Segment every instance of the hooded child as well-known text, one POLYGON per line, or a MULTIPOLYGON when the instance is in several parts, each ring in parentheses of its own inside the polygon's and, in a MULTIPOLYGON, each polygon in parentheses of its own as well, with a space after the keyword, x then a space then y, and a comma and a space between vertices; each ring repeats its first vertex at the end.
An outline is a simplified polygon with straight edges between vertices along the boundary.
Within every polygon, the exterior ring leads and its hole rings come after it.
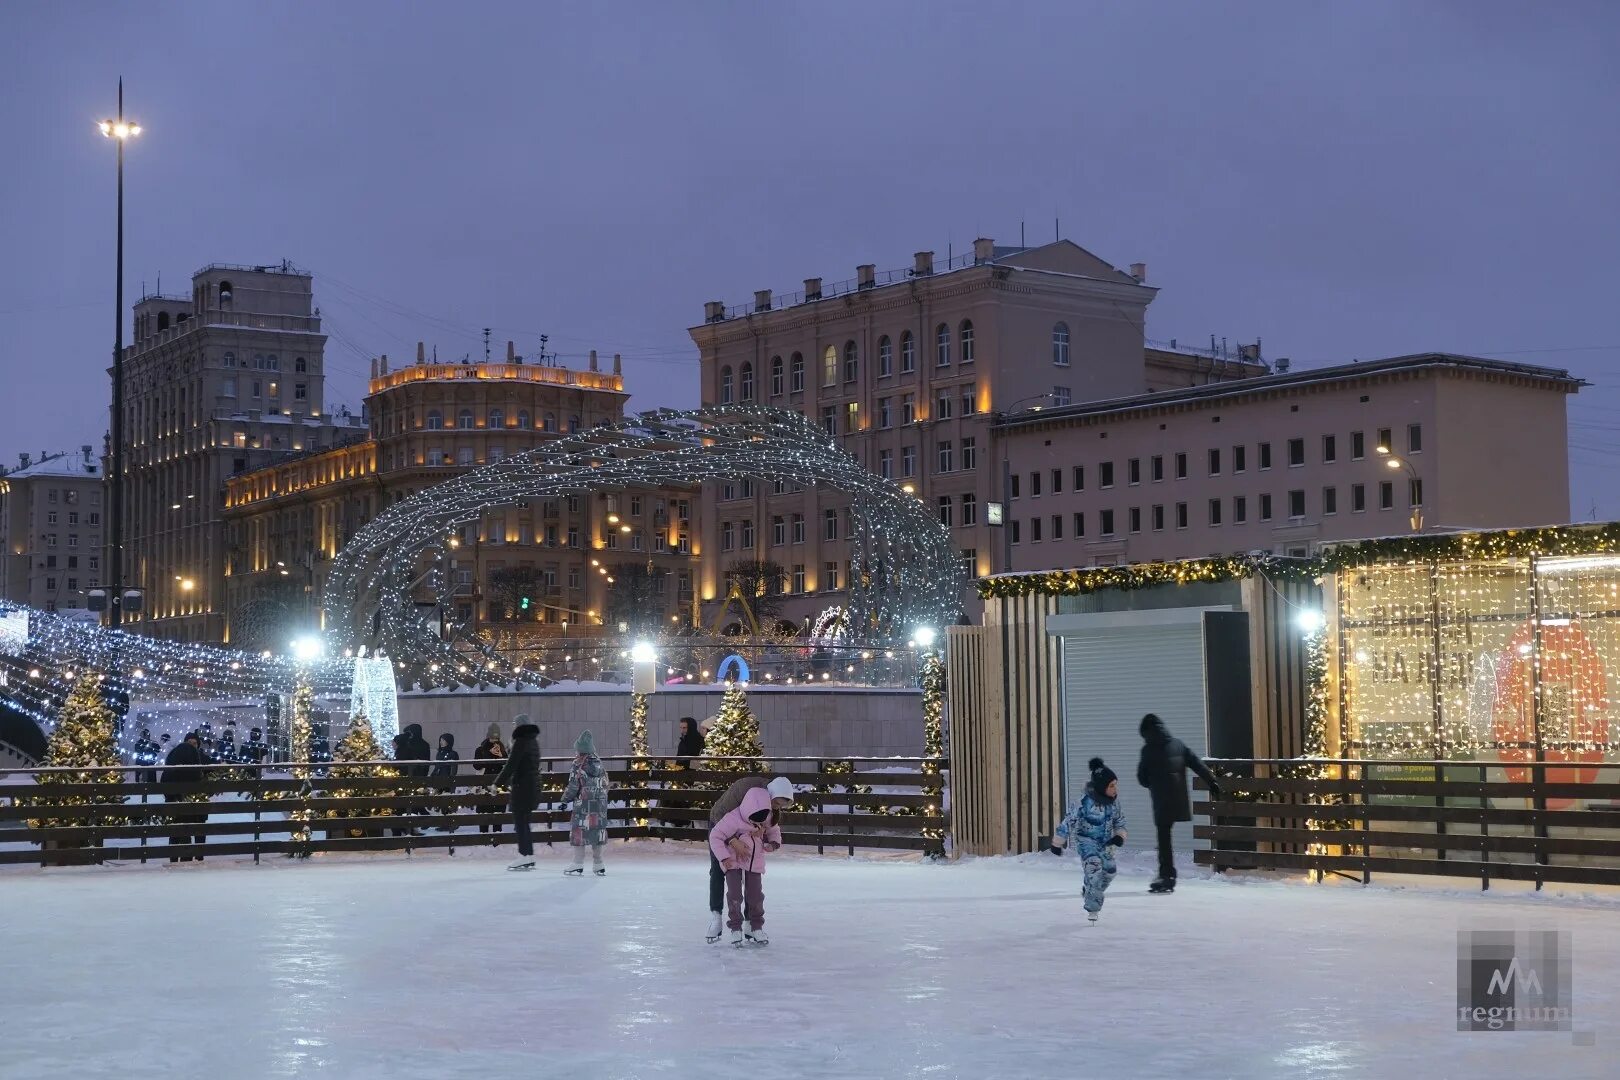
POLYGON ((1118 786, 1117 776, 1098 756, 1089 760, 1091 778, 1080 801, 1070 809, 1056 829, 1050 851, 1061 856, 1064 846, 1072 843, 1083 860, 1084 876, 1083 899, 1089 922, 1096 923, 1103 905, 1103 895, 1117 873, 1113 848, 1123 846, 1126 838, 1126 825, 1123 811, 1117 800, 1118 786))
POLYGON ((586 729, 575 742, 576 757, 573 762, 568 783, 561 797, 561 803, 565 811, 571 803, 570 842, 574 850, 574 864, 563 872, 569 876, 583 876, 583 865, 586 846, 591 849, 594 875, 605 876, 602 849, 607 839, 608 780, 606 770, 596 752, 592 733, 586 729))
POLYGON ((769 943, 764 926, 763 878, 766 853, 781 848, 782 837, 768 788, 754 787, 746 790, 738 807, 725 814, 709 831, 710 851, 726 875, 727 922, 733 946, 748 943, 764 945, 769 943), (746 935, 743 929, 744 915, 749 923, 746 935))

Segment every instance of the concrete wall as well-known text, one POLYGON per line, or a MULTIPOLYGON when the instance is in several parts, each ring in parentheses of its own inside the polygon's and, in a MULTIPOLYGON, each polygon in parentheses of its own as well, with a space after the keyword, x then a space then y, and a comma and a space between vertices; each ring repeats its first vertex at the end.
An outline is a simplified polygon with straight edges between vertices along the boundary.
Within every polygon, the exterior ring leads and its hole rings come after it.
MULTIPOLYGON (((920 756, 923 751, 923 725, 919 690, 775 688, 750 688, 748 702, 758 719, 767 754, 836 758, 867 756, 920 756)), ((417 723, 436 750, 440 733, 451 732, 464 759, 470 757, 492 722, 500 724, 504 738, 510 738, 513 716, 526 712, 539 727, 542 755, 572 755, 572 743, 582 729, 592 730, 599 753, 607 755, 627 753, 630 745, 629 694, 624 692, 574 692, 552 690, 521 694, 493 692, 401 696, 399 706, 401 726, 417 723)), ((649 698, 648 746, 652 755, 674 755, 681 716, 703 719, 718 712, 722 694, 719 689, 660 690, 649 698)))

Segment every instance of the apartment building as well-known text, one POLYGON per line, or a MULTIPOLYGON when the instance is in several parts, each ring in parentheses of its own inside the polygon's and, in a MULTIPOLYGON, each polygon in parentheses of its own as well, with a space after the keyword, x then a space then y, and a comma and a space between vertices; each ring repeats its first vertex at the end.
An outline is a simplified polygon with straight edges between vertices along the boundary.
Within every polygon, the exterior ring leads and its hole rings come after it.
MULTIPOLYGON (((990 520, 988 505, 1001 500, 998 412, 1124 397, 1263 374, 1257 345, 1226 353, 1146 345, 1145 313, 1155 294, 1140 263, 1124 273, 1068 240, 1031 248, 1008 248, 981 238, 971 252, 936 265, 932 252, 917 253, 911 268, 879 274, 873 264, 858 266, 856 279, 832 285, 806 278, 802 292, 783 297, 763 290, 744 308, 708 303, 704 323, 688 330, 701 355, 702 398, 706 405, 758 403, 797 411, 815 420, 861 463, 936 507, 954 530, 970 578, 1003 571, 999 529, 990 520)), ((791 483, 736 483, 705 485, 702 515, 705 550, 715 554, 702 566, 701 597, 711 602, 725 597, 727 568, 744 559, 767 559, 783 565, 787 576, 783 615, 801 621, 842 600, 850 577, 848 499, 838 492, 800 489, 791 483)), ((965 593, 964 609, 977 607, 965 593)))
POLYGON ((88 445, 76 453, 43 454, 36 461, 28 454, 20 455, 19 465, 8 472, 0 468, 0 598, 46 611, 65 611, 86 608, 86 591, 103 583, 103 537, 106 513, 102 472, 88 445))
POLYGON ((125 506, 123 583, 111 583, 145 590, 144 612, 126 617, 131 629, 180 640, 219 641, 224 637, 225 566, 222 515, 227 480, 294 454, 322 449, 365 435, 364 423, 344 410, 332 417, 324 411, 324 336, 313 300, 312 278, 284 263, 273 267, 212 264, 193 274, 190 296, 146 296, 134 306, 134 336, 124 356, 124 465, 122 478, 125 506))
MULTIPOLYGON (((1013 571, 1114 564, 1255 552, 1304 556, 1319 543, 1449 528, 1502 528, 1563 523, 1569 520, 1566 399, 1584 384, 1566 371, 1432 352, 1009 414, 996 427, 1009 464, 1003 480, 1006 523, 1002 537, 1013 571)), ((962 509, 940 501, 941 520, 958 528, 962 509)))
MULTIPOLYGON (((605 373, 592 351, 587 371, 523 360, 508 342, 506 363, 431 364, 419 342, 416 363, 393 369, 386 355, 373 363, 366 402, 370 436, 360 442, 299 457, 228 479, 225 504, 228 635, 235 642, 245 637, 239 616, 258 629, 255 609, 291 610, 312 626, 326 624, 318 605, 331 561, 358 529, 393 503, 475 468, 622 418, 627 399, 619 356, 605 373)), ((456 536, 448 568, 458 618, 492 632, 534 636, 605 624, 636 578, 639 604, 659 606, 659 617, 676 616, 693 599, 701 541, 695 531, 697 487, 637 488, 525 501, 490 512, 456 536), (535 584, 528 610, 497 584, 506 571, 523 571, 535 584)))

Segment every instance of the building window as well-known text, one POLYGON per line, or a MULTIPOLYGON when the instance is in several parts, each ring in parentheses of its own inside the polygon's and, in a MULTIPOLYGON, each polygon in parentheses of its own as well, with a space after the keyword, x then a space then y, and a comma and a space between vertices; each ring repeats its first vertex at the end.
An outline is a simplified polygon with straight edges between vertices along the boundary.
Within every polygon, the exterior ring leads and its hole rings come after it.
POLYGON ((1141 480, 1141 462, 1139 458, 1130 458, 1127 464, 1127 472, 1128 484, 1132 486, 1140 484, 1141 480))
POLYGON ((840 568, 837 561, 829 561, 824 564, 822 586, 825 591, 836 591, 839 587, 839 574, 840 568))
POLYGON ((733 404, 733 373, 730 365, 722 367, 720 374, 720 404, 733 404))
POLYGON ((1038 471, 1030 473, 1029 493, 1031 498, 1036 498, 1041 496, 1042 492, 1042 482, 1040 473, 1038 471))
POLYGON ((976 385, 971 384, 961 386, 961 415, 965 417, 975 415, 977 411, 976 385))
POLYGON ((222 355, 222 366, 229 368, 233 368, 237 366, 237 360, 235 352, 227 351, 222 355))
POLYGON ((488 411, 487 422, 487 428, 495 430, 499 430, 505 427, 503 410, 498 408, 493 408, 488 411))
POLYGON ((770 382, 770 394, 774 397, 781 396, 784 391, 784 362, 780 355, 771 357, 770 382))
POLYGON ((1211 527, 1222 525, 1222 501, 1218 498, 1211 498, 1208 503, 1208 522, 1211 527))
MULTIPOLYGON (((567 547, 576 549, 580 547, 580 530, 576 527, 570 527, 567 531, 567 547)), ((688 539, 683 533, 682 540, 684 546, 688 539)), ((683 546, 683 554, 687 549, 683 546)))
POLYGON ((795 352, 791 358, 790 381, 790 391, 794 393, 802 392, 805 387, 805 364, 802 354, 795 352))
POLYGON ((1246 497, 1242 496, 1236 496, 1233 500, 1233 512, 1232 517, 1233 523, 1238 525, 1245 524, 1247 519, 1246 510, 1246 497))
POLYGON ((474 464, 474 455, 473 448, 469 447, 460 447, 457 451, 457 465, 468 466, 474 464))
POLYGON ((1288 514, 1291 519, 1298 519, 1306 516, 1305 493, 1301 488, 1288 491, 1288 514))
POLYGON ((823 354, 823 377, 822 386, 831 387, 836 385, 838 374, 838 352, 835 346, 828 345, 823 354))
POLYGON ((1381 452, 1388 453, 1394 453, 1394 445, 1392 439, 1392 431, 1388 428, 1378 429, 1376 446, 1374 447, 1381 452))
POLYGON ((1329 486, 1324 488, 1322 494, 1322 512, 1324 516, 1337 514, 1336 487, 1329 486))
POLYGON ((893 449, 883 449, 879 451, 879 475, 885 479, 893 479, 893 449))
POLYGON ((892 399, 888 397, 878 399, 878 425, 880 429, 888 429, 892 427, 891 408, 892 399))
POLYGON ((907 331, 902 334, 901 341, 901 373, 908 373, 914 372, 916 368, 916 352, 915 339, 911 332, 907 331))
POLYGON ((1208 471, 1210 476, 1218 476, 1221 472, 1221 452, 1219 448, 1211 448, 1208 452, 1208 471))
POLYGON ((721 550, 727 552, 734 550, 735 546, 735 536, 734 525, 730 522, 723 522, 721 526, 721 550))
POLYGON ((939 443, 937 447, 937 472, 946 473, 954 471, 954 456, 953 443, 947 440, 939 443))
POLYGON ((964 320, 960 325, 959 335, 960 339, 960 363, 965 364, 972 364, 975 360, 974 328, 971 320, 964 320))
POLYGON ((916 464, 916 448, 912 446, 906 446, 901 449, 902 473, 902 478, 909 478, 915 476, 916 464))
POLYGON ((1053 495, 1062 493, 1062 478, 1063 474, 1061 469, 1052 469, 1050 477, 1050 490, 1053 495))
POLYGON ((92 511, 88 515, 88 525, 93 527, 101 525, 101 516, 99 512, 92 511))
MULTIPOLYGON (((429 410, 426 416, 426 430, 442 430, 443 426, 443 421, 441 411, 436 410, 429 410)), ((256 381, 254 394, 258 397, 258 384, 256 381)))
POLYGON ((792 593, 801 594, 806 593, 806 577, 805 564, 793 564, 792 570, 791 585, 792 593))
POLYGON ((1085 530, 1085 516, 1084 512, 1075 512, 1073 515, 1073 536, 1076 538, 1082 538, 1086 535, 1085 530))
POLYGON ((859 418, 860 402, 850 401, 845 405, 846 419, 846 432, 852 433, 861 430, 859 418))
POLYGON ((1052 393, 1052 398, 1054 407, 1061 407, 1070 405, 1072 402, 1072 397, 1071 388, 1063 386, 1054 386, 1052 393))
POLYGON ((787 523, 785 517, 776 514, 772 519, 772 546, 784 546, 787 541, 787 523))
POLYGON ((740 531, 740 543, 743 550, 750 551, 755 548, 755 530, 753 520, 748 519, 741 522, 740 531))
POLYGON ((1246 471, 1246 447, 1241 445, 1232 447, 1232 470, 1234 474, 1238 473, 1242 473, 1246 471))
POLYGON ((1420 424, 1410 424, 1408 428, 1408 453, 1422 453, 1422 432, 1420 424))
POLYGON ((752 362, 745 362, 741 367, 739 373, 739 385, 740 397, 743 402, 750 402, 754 400, 754 370, 752 362))
POLYGON ((902 397, 901 416, 901 424, 908 425, 914 423, 916 419, 916 412, 914 395, 905 393, 902 397))
POLYGON ((1384 481, 1379 484, 1379 502, 1380 510, 1389 510, 1393 508, 1393 483, 1389 481, 1384 481))
POLYGON ((951 332, 947 324, 941 323, 936 328, 936 366, 940 367, 949 366, 951 362, 950 352, 951 348, 951 332))
POLYGON ((517 429, 527 430, 531 428, 532 424, 530 413, 525 410, 520 410, 517 415, 517 429))
POLYGON ((1112 461, 1098 463, 1098 479, 1099 487, 1103 489, 1111 489, 1114 485, 1114 466, 1112 461))
POLYGON ((1154 531, 1163 531, 1165 527, 1165 507, 1161 504, 1156 504, 1151 507, 1151 526, 1154 531))
POLYGON ((1043 536, 1043 524, 1042 519, 1038 516, 1033 516, 1030 520, 1030 543, 1037 543, 1042 542, 1043 536))
POLYGON ((843 379, 845 383, 855 383, 858 379, 858 353, 856 343, 852 340, 845 343, 843 355, 843 379))
POLYGON ((1164 480, 1164 461, 1162 455, 1154 455, 1150 461, 1150 470, 1151 480, 1156 483, 1164 480))
POLYGON ((1007 478, 1010 484, 1009 499, 1014 500, 1020 498, 1020 478, 1018 473, 1010 473, 1007 478))
POLYGON ((1336 436, 1331 434, 1323 435, 1323 463, 1332 463, 1336 461, 1336 436))
POLYGON ((1055 366, 1066 367, 1070 365, 1069 347, 1070 343, 1070 332, 1066 323, 1060 322, 1054 326, 1052 333, 1052 359, 1055 366))
POLYGON ((1188 528, 1188 504, 1184 502, 1178 502, 1175 506, 1176 529, 1184 529, 1188 528))
POLYGON ((1114 511, 1110 509, 1106 509, 1099 512, 1100 520, 1099 527, 1101 536, 1113 536, 1115 533, 1114 520, 1114 511))
POLYGON ((1021 529, 1019 520, 1014 519, 1009 521, 1007 526, 1010 530, 1010 542, 1015 545, 1021 544, 1021 529))
POLYGON ((557 432, 557 422, 555 414, 551 412, 547 412, 543 415, 542 422, 542 430, 546 432, 557 432))
POLYGON ((838 525, 838 510, 829 508, 824 510, 824 540, 830 541, 837 540, 839 532, 838 525))
POLYGON ((46 516, 46 523, 53 526, 59 524, 59 515, 57 511, 49 511, 46 516))
POLYGON ((1138 533, 1142 531, 1142 524, 1141 511, 1140 507, 1130 507, 1128 511, 1128 524, 1130 533, 1138 533))
POLYGON ((977 525, 977 506, 976 495, 970 493, 962 495, 960 499, 961 519, 961 525, 965 527, 977 525))
POLYGON ((1174 455, 1175 479, 1186 479, 1188 475, 1188 458, 1186 452, 1179 452, 1174 455))
POLYGON ((1258 443, 1259 459, 1259 463, 1258 468, 1263 471, 1268 470, 1272 467, 1271 453, 1271 444, 1267 442, 1258 443))
POLYGON ((445 453, 442 448, 429 448, 426 453, 426 464, 430 466, 441 466, 445 464, 445 453))
POLYGON ((1287 446, 1289 467, 1302 467, 1305 463, 1304 438, 1293 438, 1288 440, 1287 446))
POLYGON ((937 420, 951 419, 953 410, 954 394, 950 387, 939 391, 936 398, 936 410, 933 418, 937 420))
POLYGON ((891 339, 885 335, 880 337, 878 345, 879 377, 887 377, 893 375, 893 349, 891 339))
POLYGON ((1260 520, 1263 522, 1272 520, 1273 515, 1272 500, 1271 494, 1267 493, 1260 496, 1260 520))
MULTIPOLYGON (((1409 507, 1416 508, 1423 506, 1423 492, 1421 478, 1409 478, 1409 507)), ((74 539, 70 536, 70 547, 74 539)))
POLYGON ((806 539, 805 520, 803 513, 795 513, 791 516, 792 544, 804 544, 806 539))
POLYGON ((221 379, 221 396, 233 398, 237 397, 237 380, 235 376, 232 376, 221 379))
POLYGON ((1352 460, 1362 460, 1365 456, 1365 444, 1364 433, 1360 431, 1351 432, 1351 456, 1352 460))
POLYGON ((466 430, 470 430, 474 428, 474 415, 470 409, 463 409, 458 412, 457 425, 458 429, 466 430))
POLYGON ((977 461, 976 454, 976 437, 966 437, 961 440, 961 466, 964 471, 970 471, 976 468, 977 461))
POLYGON ((948 527, 953 525, 953 500, 948 494, 936 497, 938 517, 941 525, 948 527))
POLYGON ((1072 470, 1072 483, 1071 490, 1078 492, 1085 490, 1085 475, 1084 466, 1080 465, 1075 465, 1072 470))
POLYGON ((821 409, 821 423, 825 433, 830 436, 837 434, 836 427, 836 405, 823 405, 821 409))
POLYGON ((88 570, 92 572, 98 572, 100 560, 98 555, 90 555, 88 558, 88 570))

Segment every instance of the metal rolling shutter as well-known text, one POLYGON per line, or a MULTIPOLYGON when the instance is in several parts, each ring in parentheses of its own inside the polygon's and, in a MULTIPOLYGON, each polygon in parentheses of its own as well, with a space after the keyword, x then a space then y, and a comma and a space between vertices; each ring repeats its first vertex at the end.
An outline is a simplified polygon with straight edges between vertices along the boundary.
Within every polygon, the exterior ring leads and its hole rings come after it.
POLYGON ((1136 770, 1142 742, 1138 729, 1141 717, 1150 711, 1160 716, 1172 732, 1202 757, 1207 746, 1202 624, 1195 622, 1176 625, 1067 630, 1063 634, 1064 745, 1066 757, 1066 805, 1080 799, 1090 775, 1086 767, 1089 757, 1100 756, 1120 777, 1120 794, 1132 847, 1153 846, 1152 806, 1147 791, 1136 782, 1136 770))

